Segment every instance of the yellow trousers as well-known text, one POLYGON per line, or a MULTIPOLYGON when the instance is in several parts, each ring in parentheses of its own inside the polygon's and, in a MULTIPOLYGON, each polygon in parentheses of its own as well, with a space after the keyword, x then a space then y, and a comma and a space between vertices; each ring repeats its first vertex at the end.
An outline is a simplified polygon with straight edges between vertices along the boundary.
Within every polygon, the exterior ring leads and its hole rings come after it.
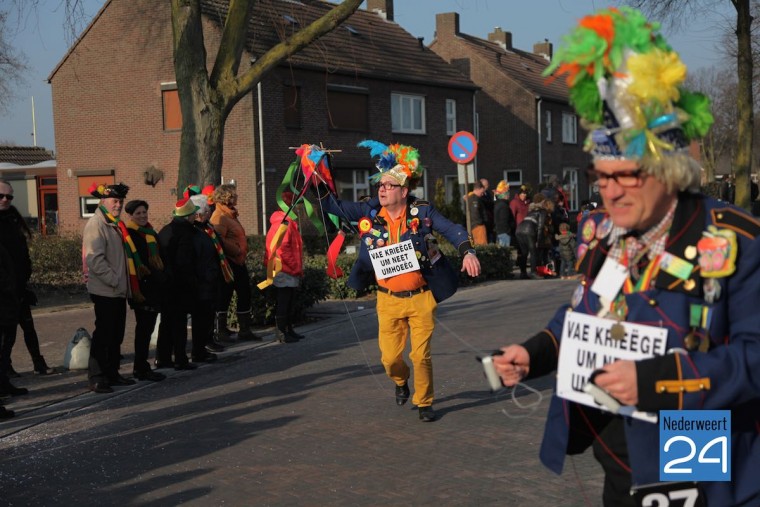
POLYGON ((434 318, 437 304, 431 291, 428 290, 408 298, 400 298, 377 291, 377 310, 379 329, 378 341, 381 354, 381 361, 388 376, 398 385, 403 385, 410 377, 410 370, 403 357, 406 346, 407 336, 410 336, 411 349, 409 354, 414 370, 414 394, 412 400, 413 404, 419 407, 432 406, 434 393, 431 348, 430 342, 434 328, 434 318))

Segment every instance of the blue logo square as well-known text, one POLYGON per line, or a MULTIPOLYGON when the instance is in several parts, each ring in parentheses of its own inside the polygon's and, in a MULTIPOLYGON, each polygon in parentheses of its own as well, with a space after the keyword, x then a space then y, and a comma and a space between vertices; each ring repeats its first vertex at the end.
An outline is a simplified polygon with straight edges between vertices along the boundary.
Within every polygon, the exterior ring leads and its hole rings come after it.
POLYGON ((660 462, 660 481, 731 481, 731 410, 690 410, 676 411, 665 410, 659 412, 660 462))

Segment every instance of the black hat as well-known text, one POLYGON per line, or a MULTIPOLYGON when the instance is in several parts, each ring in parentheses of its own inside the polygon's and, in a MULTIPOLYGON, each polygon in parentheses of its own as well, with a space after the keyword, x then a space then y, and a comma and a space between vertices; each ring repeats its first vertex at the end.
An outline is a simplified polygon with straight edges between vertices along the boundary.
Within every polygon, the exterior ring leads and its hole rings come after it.
POLYGON ((128 186, 122 183, 114 184, 110 185, 93 183, 89 190, 91 195, 100 199, 109 198, 115 198, 122 199, 126 198, 129 190, 128 186))

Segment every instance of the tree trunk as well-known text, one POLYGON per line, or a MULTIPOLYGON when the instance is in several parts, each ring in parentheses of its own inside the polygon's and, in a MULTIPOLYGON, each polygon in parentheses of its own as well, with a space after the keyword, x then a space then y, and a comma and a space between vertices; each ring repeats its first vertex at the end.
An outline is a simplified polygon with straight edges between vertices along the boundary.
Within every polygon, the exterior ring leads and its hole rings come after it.
POLYGON ((752 82, 753 68, 751 38, 751 17, 749 0, 733 0, 737 13, 737 56, 738 78, 737 105, 737 125, 738 129, 736 154, 734 160, 734 170, 736 177, 736 197, 735 204, 750 211, 750 177, 752 156, 753 118, 753 97, 752 82))

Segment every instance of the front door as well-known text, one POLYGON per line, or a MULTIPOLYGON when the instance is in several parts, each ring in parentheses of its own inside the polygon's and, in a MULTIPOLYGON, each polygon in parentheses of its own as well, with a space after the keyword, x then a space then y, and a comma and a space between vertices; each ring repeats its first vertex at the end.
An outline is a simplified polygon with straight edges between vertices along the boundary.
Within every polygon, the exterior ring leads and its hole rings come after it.
POLYGON ((58 214, 57 178, 53 176, 38 177, 39 205, 39 215, 40 231, 42 235, 48 235, 57 234, 58 214))

